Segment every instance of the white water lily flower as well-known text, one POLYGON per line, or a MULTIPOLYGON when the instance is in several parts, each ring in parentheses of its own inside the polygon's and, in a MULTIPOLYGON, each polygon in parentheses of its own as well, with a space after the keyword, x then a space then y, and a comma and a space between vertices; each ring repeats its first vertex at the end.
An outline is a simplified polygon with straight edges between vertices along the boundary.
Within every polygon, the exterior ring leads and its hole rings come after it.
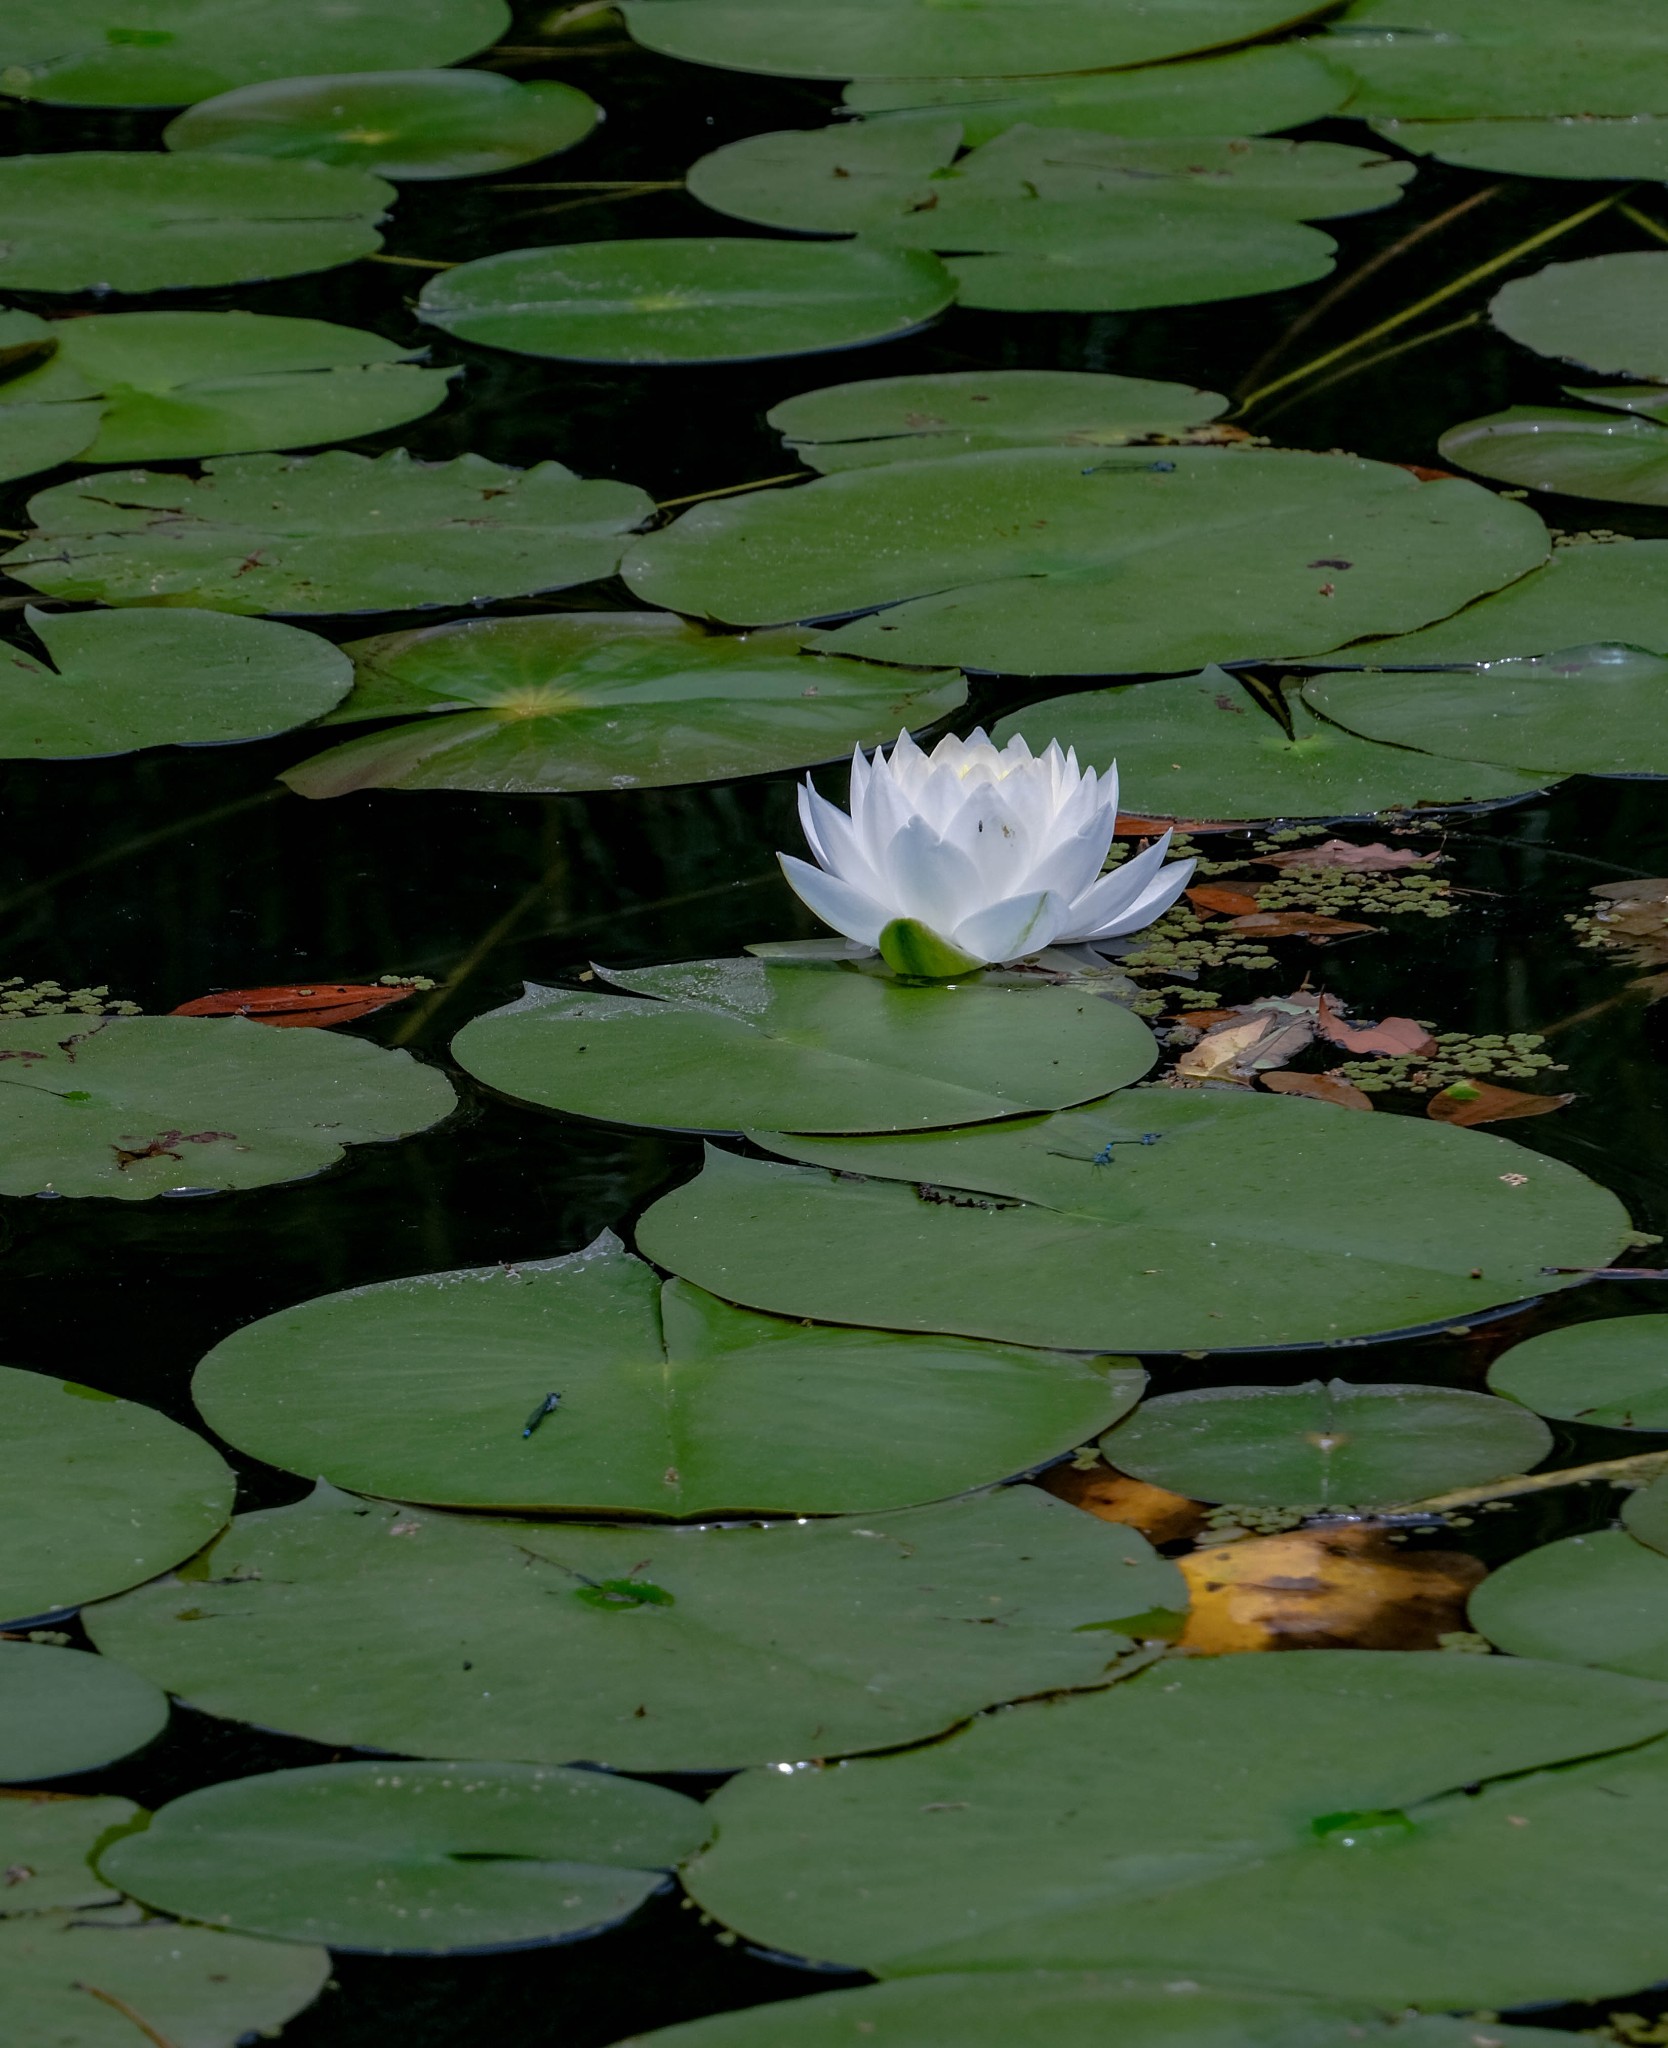
POLYGON ((977 965, 1017 960, 1053 945, 1103 942, 1140 929, 1162 915, 1178 898, 1194 870, 1192 859, 1165 865, 1170 833, 1110 873, 1101 873, 1113 837, 1119 793, 1116 765, 1099 777, 1054 743, 1038 758, 1018 735, 1000 750, 978 729, 968 741, 946 736, 926 755, 905 732, 888 756, 853 752, 849 817, 817 793, 808 776, 799 793, 800 818, 817 866, 787 854, 778 856, 791 887, 816 915, 850 940, 879 950, 899 971, 943 975, 977 965))

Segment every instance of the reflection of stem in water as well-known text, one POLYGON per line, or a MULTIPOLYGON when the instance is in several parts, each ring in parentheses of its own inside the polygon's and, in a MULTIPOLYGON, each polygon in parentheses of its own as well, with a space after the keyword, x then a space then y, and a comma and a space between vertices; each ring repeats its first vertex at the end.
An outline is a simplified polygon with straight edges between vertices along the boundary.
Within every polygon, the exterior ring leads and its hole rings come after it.
POLYGON ((1261 414, 1261 423, 1265 424, 1292 406, 1334 385, 1426 345, 1481 324, 1484 318, 1482 312, 1475 312, 1346 365, 1298 391, 1261 414))
POLYGON ((1668 242, 1668 230, 1654 219, 1629 203, 1624 202, 1619 205, 1618 210, 1630 223, 1643 229, 1661 241, 1668 242))
POLYGON ((662 511, 712 499, 750 492, 772 486, 799 482, 805 479, 804 471, 794 471, 724 487, 693 493, 663 501, 658 501, 656 509, 662 511))
POLYGON ((1422 315, 1589 221, 1621 201, 1627 187, 1592 202, 1488 260, 1342 344, 1254 390, 1242 398, 1237 409, 1242 414, 1276 392, 1294 384, 1307 382, 1316 372, 1395 331, 1422 315))
POLYGON ((586 197, 561 201, 550 205, 520 210, 505 216, 506 221, 525 220, 598 205, 616 203, 657 192, 682 189, 682 181, 645 181, 626 187, 595 192, 586 197))
POLYGON ((405 267, 417 267, 435 270, 442 270, 458 266, 455 261, 423 258, 398 255, 376 251, 363 260, 405 267))

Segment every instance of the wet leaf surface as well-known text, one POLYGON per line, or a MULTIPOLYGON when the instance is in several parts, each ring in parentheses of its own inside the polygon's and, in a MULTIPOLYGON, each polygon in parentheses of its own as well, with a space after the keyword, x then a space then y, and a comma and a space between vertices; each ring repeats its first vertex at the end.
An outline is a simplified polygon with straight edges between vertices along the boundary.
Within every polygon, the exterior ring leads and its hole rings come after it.
POLYGON ((1612 1428, 1668 1432, 1668 1315, 1642 1314, 1585 1322, 1543 1333, 1502 1353, 1489 1368, 1489 1387, 1545 1415, 1612 1428))
MULTIPOLYGON (((169 1717, 168 1700, 152 1683, 111 1660, 44 1643, 0 1641, 0 1779, 11 1785, 64 1777, 99 1767, 145 1746, 161 1732, 169 1717)), ((4 1808, 0 1808, 0 1840, 5 1834, 4 1808)))

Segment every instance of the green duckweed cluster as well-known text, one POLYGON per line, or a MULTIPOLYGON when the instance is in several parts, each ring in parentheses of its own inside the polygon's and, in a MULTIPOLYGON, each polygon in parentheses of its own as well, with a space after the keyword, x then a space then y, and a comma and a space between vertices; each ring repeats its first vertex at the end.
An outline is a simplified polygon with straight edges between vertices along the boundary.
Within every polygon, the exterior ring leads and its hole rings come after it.
POLYGON ((19 977, 0 978, 0 1019, 62 1015, 101 1015, 124 1016, 140 1014, 140 1005, 131 1002, 111 999, 108 985, 102 985, 66 990, 57 981, 47 980, 27 984, 19 977))
POLYGON ((1547 1071, 1565 1071, 1543 1048, 1545 1040, 1541 1034, 1525 1033, 1473 1035, 1461 1032, 1435 1034, 1435 1051, 1421 1054, 1378 1055, 1345 1062, 1333 1070, 1365 1093, 1392 1092, 1432 1093, 1471 1080, 1486 1078, 1498 1081, 1529 1080, 1547 1071))
POLYGON ((1124 955, 1121 964, 1133 974, 1158 972, 1195 978, 1202 969, 1235 968, 1253 972, 1269 971, 1280 964, 1264 944, 1223 926, 1207 924, 1185 903, 1179 903, 1145 931, 1140 947, 1124 955))
POLYGON ((1449 883, 1422 869, 1366 873, 1335 867, 1303 866, 1281 870, 1277 880, 1257 887, 1259 906, 1264 910, 1299 909, 1324 915, 1351 916, 1365 912, 1377 915, 1420 915, 1430 918, 1447 918, 1456 912, 1449 883))

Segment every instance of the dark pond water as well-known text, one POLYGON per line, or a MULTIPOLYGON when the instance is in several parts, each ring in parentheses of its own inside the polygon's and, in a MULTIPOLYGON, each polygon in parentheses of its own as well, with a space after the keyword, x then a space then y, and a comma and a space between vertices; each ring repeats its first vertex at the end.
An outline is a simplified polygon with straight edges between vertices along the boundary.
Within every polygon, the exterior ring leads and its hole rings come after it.
MULTIPOLYGON (((358 1029, 442 1063, 453 1030, 532 980, 557 981, 594 958, 621 965, 735 953, 749 941, 813 930, 777 875, 775 849, 797 844, 791 777, 650 793, 540 798, 365 794, 310 804, 273 780, 316 745, 301 732, 266 744, 97 762, 0 766, 0 974, 100 984, 155 1011, 217 987, 414 972, 444 985, 358 1029)), ((1343 246, 1336 276, 1300 292, 1176 311, 1090 317, 953 312, 926 334, 859 354, 673 372, 565 366, 451 344, 410 315, 425 270, 372 261, 281 284, 190 296, 186 303, 310 315, 367 327, 467 369, 434 416, 354 447, 408 446, 428 458, 471 450, 515 464, 556 456, 583 474, 638 482, 663 500, 781 473, 788 465, 762 416, 772 403, 845 376, 1017 365, 1121 372, 1235 390, 1347 338, 1575 208, 1583 189, 1424 166, 1399 207, 1329 225, 1343 246), (1491 186, 1494 194, 1373 271, 1363 266, 1491 186)), ((394 1276, 569 1252, 693 1171, 693 1142, 580 1123, 499 1102, 457 1074, 463 1106, 445 1125, 397 1145, 361 1149, 317 1180, 193 1203, 3 1202, 6 1362, 68 1375, 195 1423, 187 1380, 201 1353, 235 1327, 311 1295, 394 1276)), ((1668 872, 1668 784, 1573 779, 1542 798, 1455 820, 1445 842, 1466 914, 1329 955, 1327 983, 1367 1015, 1409 1011, 1452 1031, 1542 1031, 1620 991, 1622 971, 1574 945, 1564 922, 1598 882, 1668 872)), ((285 2032, 296 2048, 602 2045, 671 2020, 824 1988, 833 1980, 720 1943, 668 1894, 618 1931, 567 1948, 461 1961, 341 1959, 335 1990, 285 2032)), ((601 30, 516 75, 565 77, 595 93, 609 115, 599 135, 551 176, 671 179, 720 140, 823 120, 834 92, 661 62, 601 30)), ((1297 391, 1248 422, 1287 445, 1431 464, 1441 428, 1508 403, 1557 401, 1557 367, 1478 328, 1297 391)), ((1625 1000, 1554 1036, 1576 1103, 1525 1138, 1614 1188, 1642 1228, 1668 1233, 1668 1017, 1625 1000)), ((728 230, 677 192, 583 206, 466 183, 404 186, 387 245, 393 255, 454 260, 545 240, 728 230)), ((331 1753, 181 1711, 159 1746, 76 1787, 109 1789, 152 1805, 202 1783, 331 1753)), ((1590 1315, 1668 1308, 1668 1287, 1578 1289, 1475 1336, 1395 1342, 1350 1355, 1354 1377, 1475 1384, 1506 1338, 1590 1315)), ((0 140, 8 151, 154 146, 161 118, 10 108, 0 140)), ((1609 1518, 1612 1498, 1590 1488, 1441 1536, 1496 1557, 1609 1518)), ((1156 1391, 1217 1379, 1303 1379, 1313 1358, 1278 1354, 1211 1365, 1157 1360, 1156 1391)), ((983 719, 1072 685, 1044 679, 1022 688, 977 682, 970 712, 983 719)), ((1566 257, 1639 245, 1636 231, 1603 217, 1559 245, 1566 257)), ((246 1507, 294 1498, 298 1485, 236 1456, 246 1507)), ((1559 1447, 1576 1461, 1628 1448, 1609 1433, 1564 1427, 1559 1447)), ((1668 531, 1663 517, 1606 505, 1598 522, 1644 535, 1668 531)), ((18 529, 33 481, 9 487, 3 524, 18 529)), ((1226 973, 1227 1002, 1264 987, 1226 973)), ((1551 524, 1574 523, 1565 499, 1541 506, 1551 524)))

